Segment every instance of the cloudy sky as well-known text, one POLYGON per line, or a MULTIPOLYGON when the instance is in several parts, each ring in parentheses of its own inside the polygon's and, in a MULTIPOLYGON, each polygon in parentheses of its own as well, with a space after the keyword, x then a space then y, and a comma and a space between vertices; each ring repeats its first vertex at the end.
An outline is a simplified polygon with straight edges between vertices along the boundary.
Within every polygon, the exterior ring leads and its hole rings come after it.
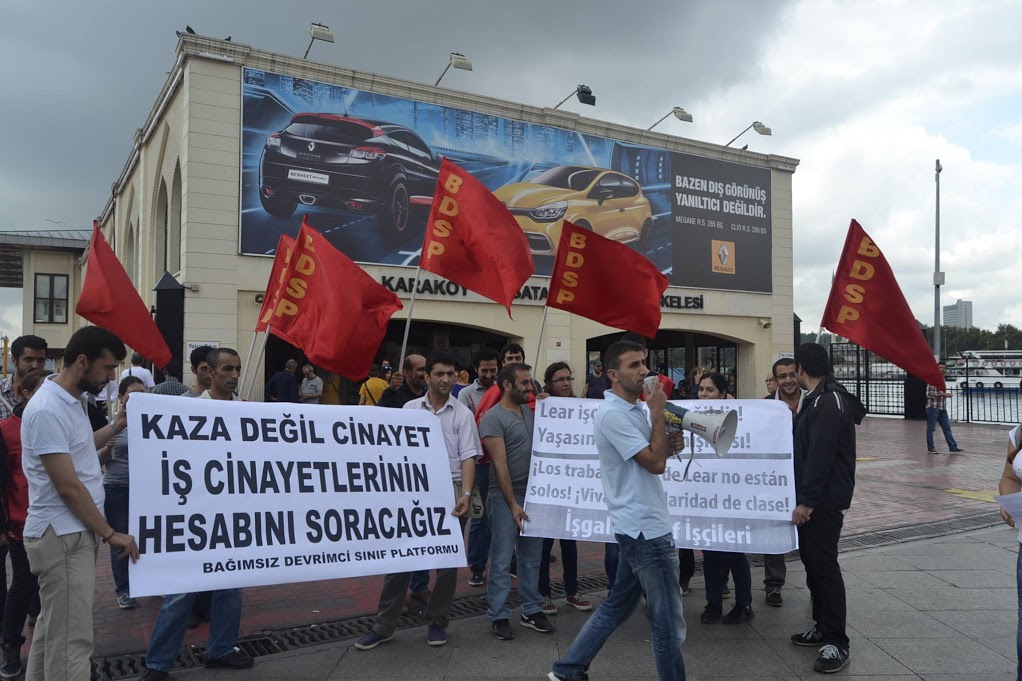
MULTIPOLYGON (((1022 3, 1011 0, 964 3, 941 0, 848 1, 659 0, 628 3, 588 0, 493 2, 475 0, 387 1, 178 0, 173 3, 4 0, 4 19, 0 24, 0 91, 6 93, 0 115, 4 151, 0 156, 0 230, 54 228, 89 228, 126 159, 134 130, 141 126, 172 64, 176 30, 189 24, 198 32, 300 57, 307 45, 310 20, 328 24, 338 37, 335 44, 316 43, 310 56, 324 62, 430 84, 446 64, 448 51, 460 51, 473 61, 475 72, 450 71, 445 87, 550 107, 580 83, 590 84, 599 101, 595 110, 571 101, 566 107, 592 117, 644 128, 678 104, 693 114, 695 123, 666 120, 657 130, 722 144, 756 119, 773 128, 773 137, 745 134, 751 150, 801 158, 794 180, 795 308, 807 327, 817 326, 850 217, 856 217, 885 252, 917 318, 933 323, 934 159, 941 158, 943 304, 972 299, 976 325, 1022 324, 1022 299, 1013 291, 1022 254, 1022 82, 1017 30, 1022 24, 1022 3)), ((21 322, 20 291, 0 290, 0 331, 17 334, 21 322)))

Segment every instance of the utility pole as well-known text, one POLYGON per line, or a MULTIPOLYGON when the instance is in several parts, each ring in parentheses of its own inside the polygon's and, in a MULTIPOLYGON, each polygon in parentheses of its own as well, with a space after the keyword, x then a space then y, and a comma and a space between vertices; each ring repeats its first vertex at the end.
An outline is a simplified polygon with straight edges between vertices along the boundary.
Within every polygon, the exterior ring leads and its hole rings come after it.
POLYGON ((936 202, 935 207, 935 266, 933 280, 935 292, 934 303, 934 317, 933 352, 936 360, 940 362, 941 354, 941 319, 940 288, 945 282, 945 275, 940 270, 940 174, 943 169, 938 158, 935 163, 936 202))

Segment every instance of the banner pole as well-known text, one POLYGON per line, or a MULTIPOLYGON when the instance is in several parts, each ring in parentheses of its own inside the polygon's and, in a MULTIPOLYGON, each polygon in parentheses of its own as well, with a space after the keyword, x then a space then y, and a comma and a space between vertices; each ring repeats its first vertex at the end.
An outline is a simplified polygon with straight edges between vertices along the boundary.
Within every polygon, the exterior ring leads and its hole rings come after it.
POLYGON ((415 303, 417 296, 418 285, 421 272, 421 263, 417 268, 406 320, 398 366, 402 368, 405 359, 405 355, 407 348, 411 322, 415 303))
POLYGON ((549 309, 549 306, 545 305, 538 336, 537 347, 534 357, 534 362, 538 369, 540 358, 540 353, 542 349, 542 344, 547 317, 549 309))
POLYGON ((257 372, 256 368, 263 358, 268 338, 271 332, 271 325, 268 324, 264 333, 263 341, 260 346, 259 352, 250 372, 252 375, 252 379, 249 384, 246 392, 243 398, 247 401, 250 400, 251 394, 254 387, 255 376, 257 372))
POLYGON ((243 391, 247 380, 252 370, 248 363, 252 358, 255 348, 256 339, 258 335, 259 331, 254 329, 247 355, 245 357, 246 362, 244 365, 246 368, 241 377, 239 383, 239 388, 243 391))
POLYGON ((815 342, 819 345, 822 336, 823 330, 822 324, 818 330, 818 331, 815 342))

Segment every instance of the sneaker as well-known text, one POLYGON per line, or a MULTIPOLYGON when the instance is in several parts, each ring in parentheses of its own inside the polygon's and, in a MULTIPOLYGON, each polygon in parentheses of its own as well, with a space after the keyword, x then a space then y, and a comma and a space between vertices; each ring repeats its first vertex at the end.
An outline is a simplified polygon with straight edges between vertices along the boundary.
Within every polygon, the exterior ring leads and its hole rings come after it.
POLYGON ((686 586, 681 586, 683 587, 680 587, 682 597, 686 597, 691 593, 691 589, 690 588, 686 586))
POLYGON ((928 449, 927 452, 929 454, 936 454, 938 453, 937 450, 933 449, 928 449))
POLYGON ((437 624, 432 624, 428 626, 427 639, 428 646, 442 646, 446 644, 448 640, 445 628, 441 625, 437 624))
POLYGON ((775 607, 781 607, 783 603, 783 599, 780 590, 774 590, 770 591, 766 594, 766 601, 767 605, 775 607))
POLYGON ((19 676, 23 670, 21 660, 21 651, 22 645, 18 644, 2 644, 3 663, 0 667, 0 678, 9 679, 19 676))
POLYGON ((541 633, 551 633, 553 628, 546 616, 543 612, 538 612, 531 615, 522 614, 520 621, 521 626, 529 628, 541 633))
MULTIPOLYGON (((569 679, 565 679, 556 675, 552 670, 547 676, 547 681, 570 681, 569 679)), ((582 673, 578 678, 577 676, 577 681, 589 681, 588 673, 582 673)))
POLYGON ((593 605, 587 599, 577 594, 573 596, 570 596, 566 599, 568 604, 572 606, 577 610, 585 612, 593 610, 593 605))
POLYGON ((496 638, 500 640, 512 640, 514 635, 508 619, 499 619, 491 622, 491 631, 496 638))
POLYGON ((482 571, 473 570, 468 581, 468 585, 474 587, 479 587, 484 586, 485 582, 482 571))
POLYGON ((131 597, 127 592, 117 597, 117 604, 120 609, 133 609, 139 607, 137 600, 131 597))
POLYGON ((823 639, 823 635, 818 630, 814 623, 808 630, 800 634, 791 635, 791 640, 794 645, 808 647, 818 647, 821 643, 823 639))
POLYGON ((516 580, 518 579, 518 569, 517 562, 512 562, 510 569, 510 578, 516 580))
POLYGON ((27 617, 26 622, 29 627, 35 627, 37 621, 38 615, 29 614, 27 617))
POLYGON ((708 604, 700 617, 700 621, 704 624, 712 624, 721 620, 722 612, 722 608, 718 606, 713 606, 708 604))
POLYGON ((370 650, 385 642, 389 641, 393 639, 393 633, 389 636, 383 636, 371 630, 355 642, 354 647, 359 650, 370 650))
POLYGON ((722 597, 725 598, 731 597, 732 593, 727 584, 726 583, 722 588, 722 597))
POLYGON ((814 671, 825 673, 834 673, 839 671, 848 665, 850 659, 848 651, 843 651, 834 645, 826 645, 821 648, 818 657, 814 664, 814 671))
POLYGON ((171 678, 169 672, 146 668, 142 675, 138 677, 138 681, 164 681, 171 678))
POLYGON ((558 614, 557 607, 553 602, 551 598, 547 597, 543 599, 543 603, 541 609, 542 613, 548 616, 555 616, 558 614))
POLYGON ((722 624, 728 625, 732 625, 750 621, 755 618, 755 613, 750 606, 735 605, 731 611, 721 619, 722 624))
POLYGON ((955 454, 964 452, 964 450, 958 447, 950 449, 950 453, 955 454))
POLYGON ((239 648, 235 647, 232 651, 223 656, 206 660, 204 667, 209 668, 247 669, 252 667, 254 663, 253 658, 248 654, 239 648))

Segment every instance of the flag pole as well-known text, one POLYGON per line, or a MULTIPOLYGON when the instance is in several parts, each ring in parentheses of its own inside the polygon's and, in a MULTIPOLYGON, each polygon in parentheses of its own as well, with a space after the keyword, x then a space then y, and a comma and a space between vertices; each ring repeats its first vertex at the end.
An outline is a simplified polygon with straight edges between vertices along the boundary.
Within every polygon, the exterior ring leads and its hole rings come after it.
POLYGON ((247 355, 245 357, 246 361, 245 365, 246 369, 242 375, 239 382, 241 390, 243 390, 250 373, 252 372, 252 368, 246 363, 252 359, 255 348, 256 339, 258 335, 259 331, 254 329, 247 355))
POLYGON ((549 309, 550 306, 544 305, 544 312, 542 318, 538 336, 537 347, 534 361, 537 367, 539 366, 540 356, 540 352, 541 352, 545 326, 549 309))
POLYGON ((263 358, 268 338, 271 332, 271 325, 268 324, 264 333, 263 340, 260 346, 259 352, 255 362, 254 362, 250 371, 252 379, 243 398, 247 401, 250 400, 252 389, 253 391, 256 372, 256 368, 263 358))
POLYGON ((407 348, 411 322, 415 303, 417 296, 418 287, 421 271, 421 264, 417 266, 415 280, 412 290, 403 337, 398 367, 403 365, 407 348))

